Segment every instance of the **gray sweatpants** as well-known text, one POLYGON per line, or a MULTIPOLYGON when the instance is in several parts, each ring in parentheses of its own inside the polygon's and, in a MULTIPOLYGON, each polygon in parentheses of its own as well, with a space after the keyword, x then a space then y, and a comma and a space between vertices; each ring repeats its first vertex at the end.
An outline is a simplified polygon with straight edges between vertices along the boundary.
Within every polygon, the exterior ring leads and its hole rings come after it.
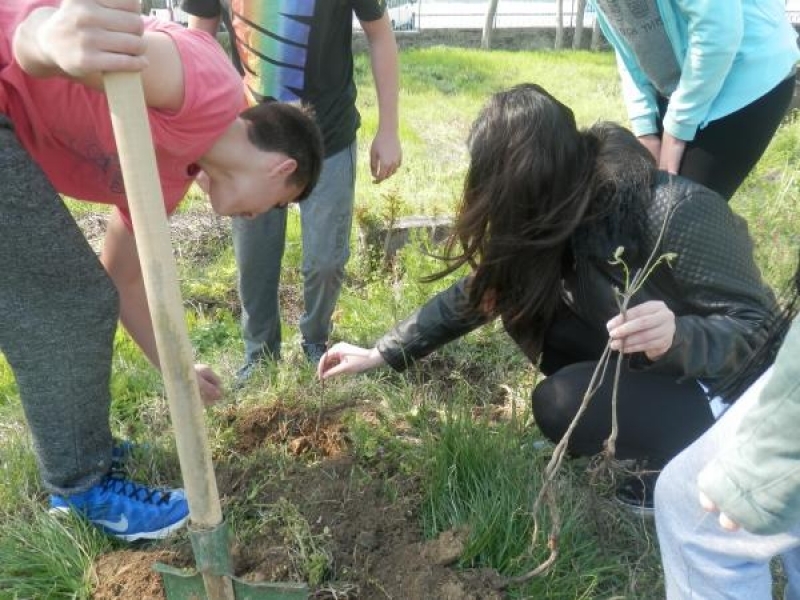
POLYGON ((112 440, 109 425, 109 383, 114 334, 118 317, 118 299, 115 287, 50 182, 17 140, 9 120, 0 113, 0 349, 5 355, 14 373, 45 486, 53 493, 67 494, 83 491, 98 482, 109 469, 112 440))

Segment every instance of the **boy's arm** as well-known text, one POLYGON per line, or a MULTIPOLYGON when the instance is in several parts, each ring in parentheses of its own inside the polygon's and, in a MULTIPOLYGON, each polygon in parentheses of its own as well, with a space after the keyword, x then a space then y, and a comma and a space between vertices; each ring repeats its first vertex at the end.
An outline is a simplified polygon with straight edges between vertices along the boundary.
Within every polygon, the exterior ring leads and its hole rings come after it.
MULTIPOLYGON (((141 349, 152 365, 159 369, 159 361, 156 340, 147 300, 143 276, 134 235, 125 225, 119 212, 115 210, 110 214, 101 257, 101 261, 118 290, 120 301, 120 320, 134 341, 141 349)), ((202 364, 196 364, 195 368, 199 389, 204 402, 210 404, 220 400, 222 391, 220 380, 210 368, 202 364)))
POLYGON ((402 162, 402 153, 398 135, 399 119, 398 114, 399 72, 397 46, 388 16, 385 12, 382 17, 374 21, 362 21, 361 23, 369 44, 372 72, 377 93, 379 116, 378 130, 372 144, 370 154, 372 176, 377 183, 393 175, 402 162))
POLYGON ((146 297, 145 287, 134 234, 125 225, 118 211, 114 210, 110 213, 101 256, 101 261, 119 292, 120 304, 120 320, 133 339, 140 347, 150 362, 157 367, 159 362, 154 332, 146 297))
POLYGON ((35 77, 67 77, 93 88, 102 90, 102 73, 107 72, 141 72, 146 102, 150 107, 171 110, 178 110, 183 102, 184 86, 181 60, 176 47, 167 35, 156 32, 145 32, 138 0, 63 0, 59 7, 45 7, 34 10, 22 21, 15 32, 13 43, 14 56, 24 71, 35 77))

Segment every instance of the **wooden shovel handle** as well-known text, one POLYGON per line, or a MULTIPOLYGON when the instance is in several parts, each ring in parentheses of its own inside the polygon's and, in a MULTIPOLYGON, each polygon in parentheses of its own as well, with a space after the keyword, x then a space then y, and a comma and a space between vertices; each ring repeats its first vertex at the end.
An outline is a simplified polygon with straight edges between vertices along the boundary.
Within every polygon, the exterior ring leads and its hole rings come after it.
MULTIPOLYGON (((136 73, 109 73, 104 75, 104 83, 141 265, 171 417, 176 437, 177 449, 193 526, 199 529, 212 529, 222 523, 222 514, 203 416, 203 407, 194 370, 194 358, 187 331, 167 219, 140 75, 136 73)), ((232 586, 229 595, 215 595, 214 598, 233 598, 232 586)))

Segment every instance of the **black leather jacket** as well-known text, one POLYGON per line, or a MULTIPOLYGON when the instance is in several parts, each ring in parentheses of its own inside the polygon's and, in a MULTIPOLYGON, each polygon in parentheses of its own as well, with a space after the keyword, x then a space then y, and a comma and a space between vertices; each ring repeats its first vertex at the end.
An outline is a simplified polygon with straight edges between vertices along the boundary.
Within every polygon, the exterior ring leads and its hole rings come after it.
MULTIPOLYGON (((622 268, 608 263, 618 245, 627 248, 623 256, 631 270, 642 266, 657 244, 664 222, 668 219, 657 255, 675 253, 670 265, 659 265, 631 301, 631 306, 650 300, 663 300, 676 316, 676 331, 671 349, 656 361, 651 363, 643 354, 631 356, 631 367, 675 376, 680 379, 695 378, 711 385, 740 368, 758 344, 762 334, 761 326, 775 309, 775 297, 763 282, 753 257, 751 240, 744 220, 734 214, 722 198, 706 188, 684 179, 659 173, 651 196, 636 214, 627 216, 628 231, 609 232, 601 223, 583 227, 572 238, 573 267, 564 275, 562 297, 565 306, 587 324, 607 338, 605 323, 619 313, 612 288, 624 289, 622 268)), ((377 349, 389 365, 398 370, 404 370, 415 360, 487 322, 489 318, 470 310, 467 295, 468 277, 440 293, 377 342, 377 349)), ((534 362, 538 356, 543 335, 531 331, 529 340, 515 332, 514 339, 534 362)))

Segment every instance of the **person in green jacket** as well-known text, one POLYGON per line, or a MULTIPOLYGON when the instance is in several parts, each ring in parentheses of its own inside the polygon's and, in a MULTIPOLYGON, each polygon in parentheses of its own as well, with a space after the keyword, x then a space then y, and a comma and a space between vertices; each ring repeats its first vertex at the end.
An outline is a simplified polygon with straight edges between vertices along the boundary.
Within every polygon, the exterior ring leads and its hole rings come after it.
POLYGON ((799 267, 794 282, 796 290, 770 339, 761 355, 774 351, 784 331, 789 327, 773 365, 751 385, 714 426, 672 460, 663 470, 656 486, 655 503, 656 523, 665 575, 666 595, 669 600, 689 598, 767 600, 772 598, 771 558, 781 555, 788 582, 784 594, 785 599, 800 599, 800 437, 798 431, 800 412, 800 320, 797 314, 797 296, 800 291, 800 271, 799 267), (719 512, 715 519, 706 511, 719 512))

